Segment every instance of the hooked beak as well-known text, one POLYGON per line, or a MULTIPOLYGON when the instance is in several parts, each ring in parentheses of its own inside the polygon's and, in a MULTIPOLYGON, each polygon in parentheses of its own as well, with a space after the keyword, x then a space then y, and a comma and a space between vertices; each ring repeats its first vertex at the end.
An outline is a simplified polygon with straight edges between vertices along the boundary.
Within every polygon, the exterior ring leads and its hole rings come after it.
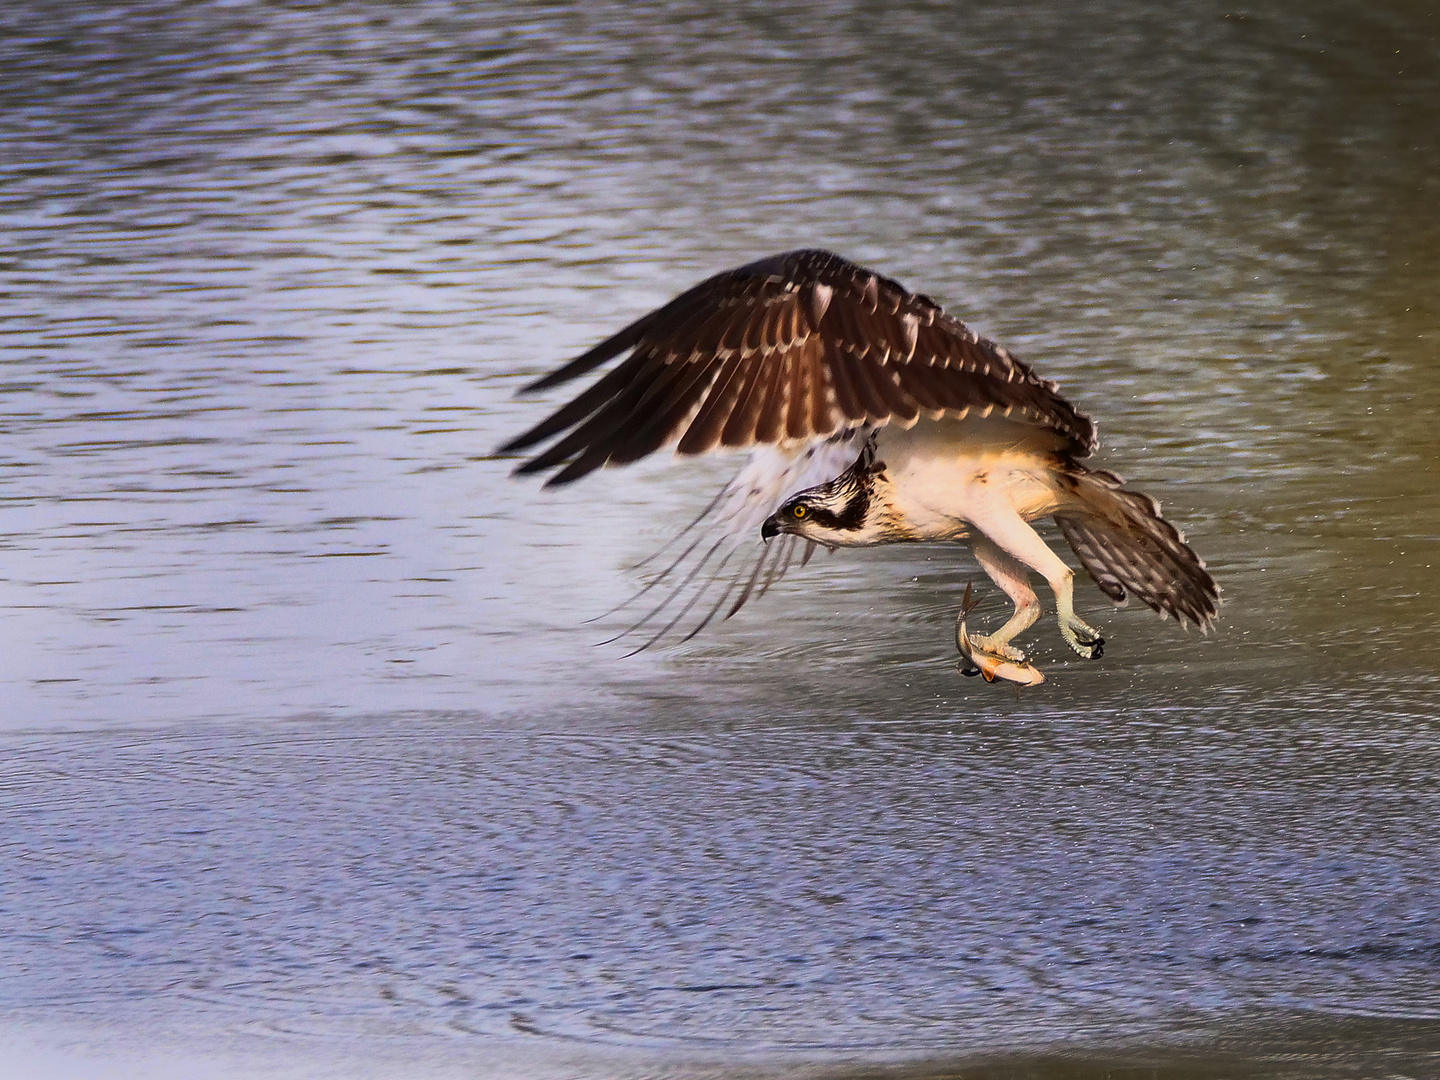
POLYGON ((764 521, 761 527, 761 532, 762 540, 767 541, 778 535, 781 531, 778 522, 777 515, 772 515, 764 521))

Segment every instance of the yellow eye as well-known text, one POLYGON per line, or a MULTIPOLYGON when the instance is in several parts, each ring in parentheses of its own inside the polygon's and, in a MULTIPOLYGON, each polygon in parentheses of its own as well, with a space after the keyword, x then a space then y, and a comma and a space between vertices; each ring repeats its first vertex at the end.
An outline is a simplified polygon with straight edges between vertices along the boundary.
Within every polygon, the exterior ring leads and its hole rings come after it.
POLYGON ((808 514, 808 508, 803 504, 798 504, 793 507, 791 512, 793 517, 797 519, 802 519, 808 514))

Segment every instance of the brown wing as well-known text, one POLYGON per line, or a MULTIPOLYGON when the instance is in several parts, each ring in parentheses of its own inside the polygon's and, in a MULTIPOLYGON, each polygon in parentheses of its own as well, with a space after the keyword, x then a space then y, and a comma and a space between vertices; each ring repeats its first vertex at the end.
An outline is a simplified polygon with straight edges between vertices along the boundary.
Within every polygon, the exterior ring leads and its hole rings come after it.
POLYGON ((504 452, 520 451, 557 435, 561 438, 516 470, 525 474, 559 467, 549 484, 568 483, 606 464, 631 462, 675 441, 681 454, 699 454, 716 448, 806 442, 861 425, 913 424, 921 417, 961 417, 971 412, 1018 414, 1068 437, 1075 457, 1087 456, 1097 444, 1094 424, 1003 347, 976 334, 929 299, 828 251, 801 250, 768 258, 709 278, 525 389, 540 390, 569 381, 625 353, 631 355, 568 404, 500 449, 504 452))

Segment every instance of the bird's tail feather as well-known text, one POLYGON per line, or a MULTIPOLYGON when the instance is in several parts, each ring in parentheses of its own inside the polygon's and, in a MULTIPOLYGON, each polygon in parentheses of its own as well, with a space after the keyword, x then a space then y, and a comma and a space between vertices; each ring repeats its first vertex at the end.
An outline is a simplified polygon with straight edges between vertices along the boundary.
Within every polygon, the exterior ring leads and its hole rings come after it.
POLYGON ((1172 616, 1183 624, 1191 622, 1205 632, 1214 624, 1220 591, 1202 561, 1186 543, 1182 534, 1161 516, 1159 503, 1144 494, 1124 488, 1124 481, 1115 474, 1075 465, 1070 477, 1074 499, 1054 518, 1065 537, 1101 590, 1116 603, 1124 603, 1132 594, 1163 616, 1172 616))

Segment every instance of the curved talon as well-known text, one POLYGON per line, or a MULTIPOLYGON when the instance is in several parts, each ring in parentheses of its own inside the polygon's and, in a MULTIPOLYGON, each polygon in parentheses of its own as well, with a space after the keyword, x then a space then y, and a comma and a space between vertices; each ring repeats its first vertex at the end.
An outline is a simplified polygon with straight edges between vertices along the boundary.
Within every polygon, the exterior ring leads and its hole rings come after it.
POLYGON ((1096 630, 1078 618, 1073 617, 1069 623, 1062 620, 1061 627, 1062 636, 1075 653, 1086 659, 1100 659, 1103 655, 1104 637, 1096 630))

